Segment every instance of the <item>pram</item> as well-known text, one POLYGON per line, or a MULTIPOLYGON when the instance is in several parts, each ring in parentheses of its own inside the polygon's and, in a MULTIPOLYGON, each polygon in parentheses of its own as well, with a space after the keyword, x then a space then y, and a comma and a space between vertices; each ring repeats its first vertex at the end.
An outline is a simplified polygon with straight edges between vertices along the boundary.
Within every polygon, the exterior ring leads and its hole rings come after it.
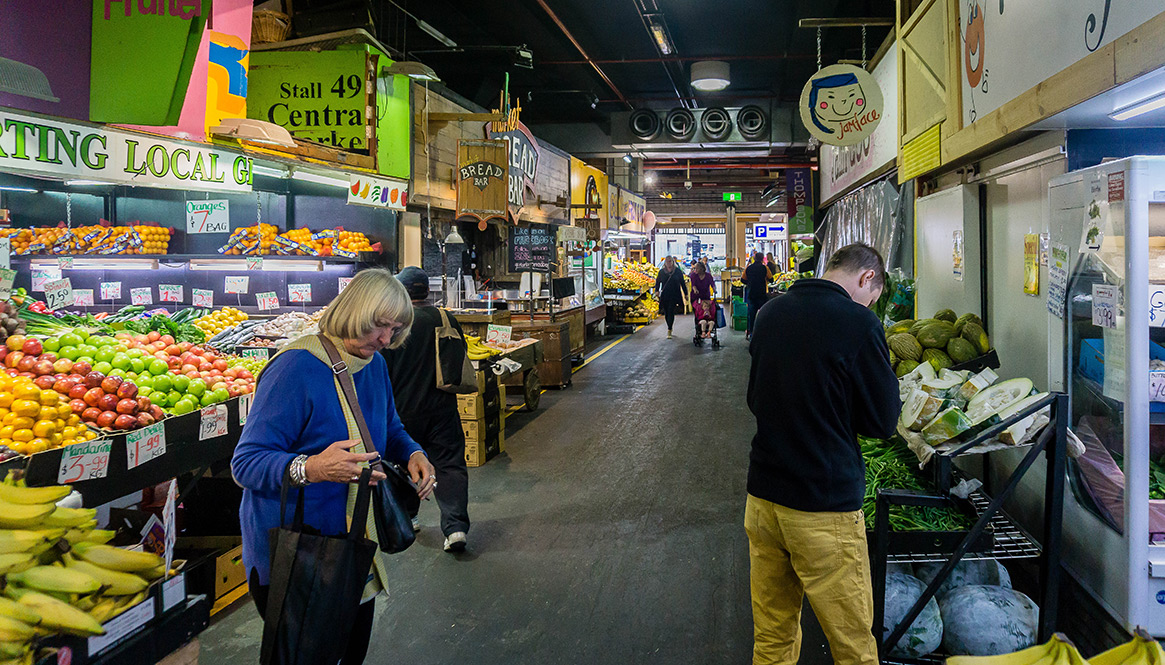
POLYGON ((718 336, 718 329, 724 326, 722 311, 718 302, 712 299, 710 307, 706 309, 699 300, 693 306, 695 330, 693 341, 694 346, 702 347, 705 339, 701 334, 701 321, 709 321, 713 324, 709 332, 709 338, 713 349, 719 349, 721 345, 718 336))

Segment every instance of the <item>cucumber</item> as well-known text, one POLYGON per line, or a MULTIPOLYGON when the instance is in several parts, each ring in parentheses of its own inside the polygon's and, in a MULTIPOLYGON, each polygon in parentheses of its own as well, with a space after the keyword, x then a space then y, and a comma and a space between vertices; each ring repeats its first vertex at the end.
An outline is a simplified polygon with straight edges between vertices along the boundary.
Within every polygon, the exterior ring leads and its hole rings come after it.
POLYGON ((1033 393, 1033 382, 1026 378, 1016 378, 993 385, 983 389, 976 393, 969 401, 966 408, 966 414, 975 426, 985 421, 1033 393))

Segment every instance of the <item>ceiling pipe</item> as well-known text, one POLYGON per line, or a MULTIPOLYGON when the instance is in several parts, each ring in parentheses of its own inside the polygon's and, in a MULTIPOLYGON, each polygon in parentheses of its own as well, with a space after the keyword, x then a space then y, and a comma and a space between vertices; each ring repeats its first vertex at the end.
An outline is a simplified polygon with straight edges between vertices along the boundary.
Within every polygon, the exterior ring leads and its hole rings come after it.
POLYGON ((678 56, 647 58, 595 60, 564 60, 552 61, 548 60, 540 61, 540 65, 624 64, 666 63, 673 62, 680 63, 685 62, 709 60, 724 61, 771 61, 794 60, 814 60, 816 56, 812 52, 802 54, 781 54, 725 56, 678 56))
POLYGON ((561 20, 549 6, 545 0, 537 0, 538 3, 583 57, 587 63, 591 65, 596 72, 614 93, 618 99, 630 109, 634 108, 631 104, 598 64, 596 64, 561 20))
MULTIPOLYGON (((718 170, 733 169, 744 170, 807 168, 816 168, 818 164, 809 162, 790 162, 786 163, 766 163, 760 164, 738 163, 718 163, 692 166, 692 170, 718 170)), ((646 162, 642 166, 642 170, 653 171, 682 170, 688 167, 683 165, 661 164, 646 162)))

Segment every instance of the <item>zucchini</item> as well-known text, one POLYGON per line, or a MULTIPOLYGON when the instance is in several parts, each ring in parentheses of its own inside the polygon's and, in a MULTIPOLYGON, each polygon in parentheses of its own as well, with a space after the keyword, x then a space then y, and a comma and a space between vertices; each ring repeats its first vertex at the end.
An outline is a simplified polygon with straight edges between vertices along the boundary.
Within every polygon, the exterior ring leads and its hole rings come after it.
POLYGON ((1032 394, 1033 390, 1033 382, 1026 378, 1016 378, 984 388, 975 394, 969 401, 966 408, 966 414, 975 425, 985 422, 990 418, 1032 394))
POLYGON ((960 377, 956 374, 922 381, 921 385, 921 389, 932 396, 940 399, 949 399, 954 397, 958 390, 962 382, 960 377))
POLYGON ((903 404, 900 417, 900 422, 905 428, 917 431, 923 427, 927 421, 922 418, 922 413, 927 406, 927 402, 931 399, 930 395, 923 391, 918 389, 913 389, 908 395, 903 404))
POLYGON ((924 440, 931 446, 938 445, 956 437, 970 429, 974 425, 968 415, 956 407, 950 407, 940 413, 928 424, 923 428, 922 433, 924 440))

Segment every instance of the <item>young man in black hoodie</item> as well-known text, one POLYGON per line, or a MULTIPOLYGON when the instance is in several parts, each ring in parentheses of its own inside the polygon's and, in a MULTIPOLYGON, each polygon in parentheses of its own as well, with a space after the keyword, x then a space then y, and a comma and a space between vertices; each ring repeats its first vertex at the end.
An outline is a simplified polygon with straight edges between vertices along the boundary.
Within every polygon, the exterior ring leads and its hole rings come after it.
POLYGON ((750 346, 752 360, 747 399, 759 428, 753 440, 748 477, 745 525, 750 545, 752 606, 754 618, 754 665, 797 663, 800 646, 800 618, 803 599, 807 596, 830 644, 834 662, 840 665, 877 664, 877 647, 872 633, 873 603, 862 503, 865 487, 864 465, 856 435, 886 439, 893 434, 900 409, 898 388, 882 326, 869 306, 878 300, 884 284, 884 264, 878 252, 862 243, 845 246, 832 255, 823 278, 798 280, 785 295, 766 304, 757 315, 750 346))

